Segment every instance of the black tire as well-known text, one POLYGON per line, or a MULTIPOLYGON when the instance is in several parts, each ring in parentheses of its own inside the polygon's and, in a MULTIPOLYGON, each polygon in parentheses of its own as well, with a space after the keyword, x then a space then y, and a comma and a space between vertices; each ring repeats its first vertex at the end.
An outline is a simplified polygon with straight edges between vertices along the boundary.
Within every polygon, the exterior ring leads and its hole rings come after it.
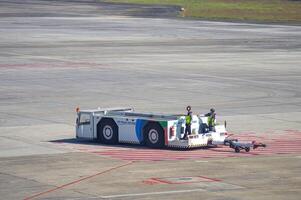
POLYGON ((235 147, 235 152, 238 153, 240 152, 240 148, 239 147, 235 147))
POLYGON ((164 131, 160 124, 156 123, 150 123, 144 127, 144 132, 143 130, 144 135, 145 143, 148 147, 155 148, 160 148, 164 147, 165 142, 164 135, 164 131))
POLYGON ((250 147, 246 147, 245 150, 247 152, 251 151, 250 150, 250 147))
POLYGON ((117 144, 118 142, 118 127, 114 120, 109 118, 105 118, 100 121, 97 126, 97 141, 105 144, 117 144))

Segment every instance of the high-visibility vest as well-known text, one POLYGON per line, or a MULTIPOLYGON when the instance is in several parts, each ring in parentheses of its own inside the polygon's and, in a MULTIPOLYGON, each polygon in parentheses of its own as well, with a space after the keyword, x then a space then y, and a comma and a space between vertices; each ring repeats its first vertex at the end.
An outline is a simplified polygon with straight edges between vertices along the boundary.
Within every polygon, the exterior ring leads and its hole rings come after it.
POLYGON ((192 118, 192 116, 190 115, 186 115, 185 120, 186 120, 186 124, 191 124, 192 118))
POLYGON ((212 126, 211 127, 215 126, 215 117, 214 119, 212 115, 210 116, 208 116, 208 126, 212 126))

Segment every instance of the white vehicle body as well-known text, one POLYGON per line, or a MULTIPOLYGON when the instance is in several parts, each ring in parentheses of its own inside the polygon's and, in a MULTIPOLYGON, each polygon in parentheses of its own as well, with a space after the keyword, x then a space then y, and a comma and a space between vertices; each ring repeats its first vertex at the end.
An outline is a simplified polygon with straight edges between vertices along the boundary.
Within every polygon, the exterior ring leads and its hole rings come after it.
POLYGON ((212 144, 223 144, 227 134, 226 130, 224 125, 217 125, 214 127, 214 131, 208 131, 207 117, 200 115, 193 115, 192 118, 191 130, 192 134, 188 136, 188 140, 181 140, 184 134, 185 126, 185 115, 164 115, 148 113, 138 113, 130 108, 111 108, 107 109, 85 110, 77 111, 76 130, 76 138, 95 139, 102 143, 111 144, 121 143, 144 144, 151 147, 163 147, 163 146, 179 148, 187 148, 205 146, 212 144))

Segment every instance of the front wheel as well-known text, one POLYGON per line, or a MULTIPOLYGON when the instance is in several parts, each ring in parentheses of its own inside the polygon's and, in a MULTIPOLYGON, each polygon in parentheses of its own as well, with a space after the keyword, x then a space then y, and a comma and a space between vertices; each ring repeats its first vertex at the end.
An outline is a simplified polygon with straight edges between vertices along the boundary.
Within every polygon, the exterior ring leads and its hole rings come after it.
POLYGON ((164 145, 164 132, 162 128, 159 124, 155 123, 151 123, 145 127, 144 131, 145 141, 147 146, 154 148, 162 148, 164 145))
POLYGON ((235 147, 235 152, 238 153, 240 152, 240 148, 239 147, 235 147))
POLYGON ((103 122, 102 120, 98 126, 97 133, 98 131, 98 140, 103 143, 108 144, 114 144, 118 143, 118 128, 115 122, 111 119, 104 119, 103 122))

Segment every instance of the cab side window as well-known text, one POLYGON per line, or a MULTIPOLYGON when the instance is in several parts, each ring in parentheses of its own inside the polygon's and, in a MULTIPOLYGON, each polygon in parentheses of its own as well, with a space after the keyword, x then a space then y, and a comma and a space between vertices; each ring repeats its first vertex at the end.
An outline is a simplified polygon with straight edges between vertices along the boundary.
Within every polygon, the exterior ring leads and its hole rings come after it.
POLYGON ((87 114, 82 113, 81 115, 80 113, 80 117, 79 124, 90 124, 90 116, 91 115, 87 114))

